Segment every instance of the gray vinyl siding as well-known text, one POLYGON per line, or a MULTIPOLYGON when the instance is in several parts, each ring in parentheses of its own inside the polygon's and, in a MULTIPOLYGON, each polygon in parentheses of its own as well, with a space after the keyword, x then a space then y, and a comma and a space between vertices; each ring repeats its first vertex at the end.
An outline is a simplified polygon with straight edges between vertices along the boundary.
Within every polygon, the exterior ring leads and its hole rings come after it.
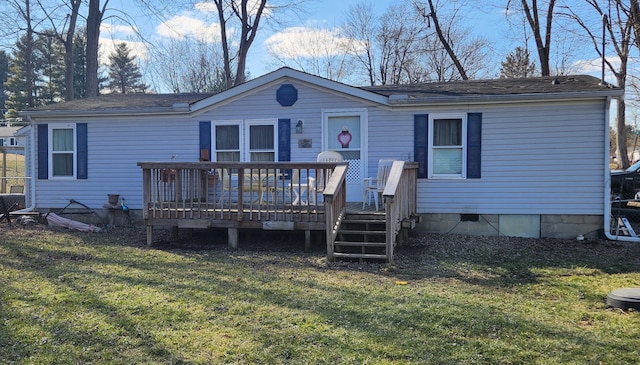
POLYGON ((533 214, 603 214, 604 197, 605 145, 604 102, 589 102, 529 104, 473 109, 483 113, 482 124, 482 179, 454 180, 420 179, 418 183, 418 209, 420 213, 533 214))
MULTIPOLYGON (((539 214, 602 214, 604 205, 605 145, 608 141, 604 124, 604 101, 525 103, 484 106, 464 105, 459 107, 435 108, 395 107, 391 110, 295 81, 282 81, 224 104, 212 106, 187 117, 167 117, 157 116, 79 119, 63 122, 88 123, 88 180, 37 180, 36 206, 40 208, 62 208, 73 198, 93 208, 101 208, 107 202, 107 194, 121 194, 131 209, 140 209, 142 205, 142 175, 137 163, 143 161, 169 161, 175 155, 175 161, 195 162, 199 157, 199 121, 216 121, 287 118, 291 120, 291 161, 314 161, 322 149, 322 110, 367 108, 367 142, 365 176, 376 176, 378 159, 389 158, 413 161, 413 115, 418 114, 436 114, 441 112, 482 113, 482 175, 480 179, 418 179, 418 213, 539 214), (292 107, 282 107, 275 100, 276 90, 283 83, 291 83, 298 89, 298 100, 292 107), (298 148, 298 139, 312 139, 312 148, 298 148), (300 119, 304 120, 304 133, 295 135, 295 123, 300 119)), ((37 123, 51 123, 43 118, 37 123)))
POLYGON ((126 199, 127 206, 138 209, 142 206, 142 173, 136 162, 143 161, 170 161, 172 154, 176 156, 175 161, 197 161, 199 156, 198 133, 198 122, 190 119, 161 117, 152 118, 110 119, 92 120, 69 120, 65 122, 88 122, 88 180, 66 180, 60 179, 38 180, 36 196, 37 207, 60 208, 68 204, 70 199, 76 200, 93 208, 100 208, 107 203, 107 194, 118 194, 126 199))

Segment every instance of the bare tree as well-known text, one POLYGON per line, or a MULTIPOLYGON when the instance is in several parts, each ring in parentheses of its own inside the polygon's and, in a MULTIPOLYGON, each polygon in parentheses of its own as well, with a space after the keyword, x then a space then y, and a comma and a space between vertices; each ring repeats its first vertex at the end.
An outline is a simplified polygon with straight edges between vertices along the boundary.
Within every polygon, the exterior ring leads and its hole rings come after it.
POLYGON ((347 79, 353 74, 352 50, 360 48, 353 39, 341 35, 337 29, 306 28, 296 27, 288 29, 283 33, 270 37, 266 42, 268 53, 281 65, 293 65, 300 70, 334 80, 343 82, 352 81, 347 79))
POLYGON ((343 28, 346 36, 351 39, 358 40, 359 47, 355 47, 353 54, 355 58, 364 68, 370 85, 375 85, 377 78, 377 74, 375 65, 376 61, 375 44, 376 34, 378 34, 378 21, 373 12, 373 4, 370 2, 361 2, 349 8, 346 14, 346 20, 343 28))
POLYGON ((403 5, 391 5, 385 12, 381 18, 379 30, 377 37, 379 52, 379 60, 378 71, 380 84, 397 84, 424 79, 424 73, 419 63, 420 53, 424 51, 424 40, 428 37, 427 30, 424 24, 408 3, 403 5))
MULTIPOLYGON (((536 44, 541 71, 542 76, 550 76, 550 55, 553 18, 556 4, 556 0, 547 0, 546 5, 546 10, 540 10, 545 4, 539 4, 537 0, 531 0, 531 5, 528 0, 521 0, 521 9, 525 16, 533 34, 536 44)), ((512 0, 508 0, 507 5, 508 12, 511 6, 512 0)))
POLYGON ((432 0, 428 0, 429 9, 421 5, 416 1, 414 1, 414 5, 420 14, 428 21, 433 21, 437 36, 448 55, 451 59, 463 80, 467 80, 468 77, 463 66, 450 43, 450 38, 448 38, 440 24, 436 10, 432 0))
MULTIPOLYGON (((584 0, 601 18, 607 43, 612 45, 618 59, 619 63, 607 58, 604 50, 601 46, 604 40, 598 31, 599 27, 589 23, 584 19, 593 19, 593 17, 580 16, 573 8, 565 7, 563 15, 575 20, 591 41, 594 49, 611 73, 615 76, 618 87, 625 89, 627 85, 628 64, 632 43, 632 37, 634 29, 633 18, 629 16, 629 8, 624 6, 623 1, 619 0, 608 3, 606 7, 601 7, 600 1, 596 0, 584 0)), ((618 162, 621 168, 627 168, 630 164, 627 148, 626 137, 626 104, 624 98, 620 98, 617 103, 617 113, 616 130, 617 154, 618 162)))
POLYGON ((54 32, 48 32, 38 33, 39 35, 48 36, 52 36, 58 40, 64 47, 65 53, 64 57, 65 69, 65 100, 73 100, 74 96, 74 58, 73 54, 74 50, 73 44, 75 33, 76 25, 82 0, 69 0, 62 8, 65 14, 61 26, 56 18, 56 8, 52 11, 43 8, 43 4, 39 2, 45 16, 50 23, 51 28, 54 32))
POLYGON ((243 83, 245 81, 246 59, 249 50, 254 40, 257 33, 261 18, 268 0, 258 0, 254 1, 244 0, 213 0, 217 9, 220 27, 220 33, 223 50, 223 55, 225 63, 225 73, 227 88, 243 83), (239 22, 240 30, 240 36, 238 40, 238 48, 235 55, 231 56, 229 34, 228 29, 231 18, 235 18, 239 22), (236 64, 236 70, 235 77, 232 77, 231 64, 235 58, 236 64))
POLYGON ((226 89, 226 80, 224 74, 224 64, 220 50, 220 44, 189 38, 175 39, 156 44, 151 53, 148 67, 157 82, 164 88, 168 88, 174 92, 218 92, 226 89))

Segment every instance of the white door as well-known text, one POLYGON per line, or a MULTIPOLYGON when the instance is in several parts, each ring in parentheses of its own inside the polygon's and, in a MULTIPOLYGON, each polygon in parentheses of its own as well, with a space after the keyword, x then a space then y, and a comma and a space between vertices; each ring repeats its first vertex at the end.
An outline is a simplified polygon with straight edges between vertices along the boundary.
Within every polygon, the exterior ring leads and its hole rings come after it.
POLYGON ((332 150, 341 153, 345 161, 349 162, 348 170, 346 179, 347 187, 347 202, 361 202, 363 193, 364 165, 363 165, 366 160, 366 110, 335 110, 335 111, 323 111, 323 150, 332 150))

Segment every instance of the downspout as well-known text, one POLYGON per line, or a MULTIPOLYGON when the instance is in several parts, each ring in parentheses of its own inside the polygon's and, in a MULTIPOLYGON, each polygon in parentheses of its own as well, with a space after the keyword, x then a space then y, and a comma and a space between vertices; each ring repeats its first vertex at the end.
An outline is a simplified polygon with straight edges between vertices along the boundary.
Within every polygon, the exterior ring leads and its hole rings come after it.
MULTIPOLYGON (((610 227, 612 227, 611 214, 611 187, 610 183, 611 177, 609 163, 610 154, 609 147, 609 143, 605 143, 605 151, 604 155, 605 157, 604 176, 605 174, 604 185, 605 189, 604 196, 604 234, 606 238, 610 240, 629 241, 633 241, 637 242, 638 238, 627 236, 612 235, 611 232, 610 227)), ((605 136, 609 136, 610 110, 611 97, 610 96, 606 98, 605 105, 604 125, 605 129, 605 136)))
POLYGON ((32 212, 35 208, 36 197, 35 160, 35 125, 29 114, 25 117, 28 121, 31 128, 30 134, 29 149, 30 176, 31 180, 29 186, 29 207, 16 211, 11 213, 25 213, 32 212))

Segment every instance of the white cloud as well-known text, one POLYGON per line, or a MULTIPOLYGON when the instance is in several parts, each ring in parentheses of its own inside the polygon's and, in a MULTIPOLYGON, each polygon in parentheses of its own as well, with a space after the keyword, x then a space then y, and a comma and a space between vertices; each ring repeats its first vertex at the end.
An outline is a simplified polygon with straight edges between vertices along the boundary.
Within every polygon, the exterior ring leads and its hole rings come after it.
POLYGON ((100 28, 100 33, 112 35, 119 34, 132 35, 136 34, 136 28, 132 26, 126 25, 116 25, 102 22, 100 28))
MULTIPOLYGON (((602 59, 598 58, 594 59, 584 60, 579 60, 574 63, 572 69, 575 69, 575 73, 582 74, 592 74, 601 72, 602 68, 602 59)), ((620 62, 619 58, 615 57, 616 58, 609 58, 609 60, 616 68, 620 62)), ((608 72, 608 66, 605 66, 608 72)))
POLYGON ((209 42, 217 42, 219 39, 220 29, 217 23, 206 24, 205 22, 195 18, 187 16, 176 16, 161 24, 156 28, 156 32, 160 35, 164 37, 180 39, 187 37, 193 37, 198 40, 209 42))
POLYGON ((204 13, 216 13, 217 9, 216 5, 212 2, 201 2, 195 4, 195 9, 204 13))
POLYGON ((147 46, 142 42, 137 42, 120 39, 104 38, 100 37, 100 63, 105 64, 109 64, 108 56, 112 54, 115 49, 115 45, 122 43, 126 43, 131 51, 130 55, 134 56, 138 58, 138 60, 147 60, 148 51, 147 46))
POLYGON ((281 58, 291 58, 306 57, 311 58, 324 57, 348 53, 352 53, 358 51, 358 44, 355 40, 345 37, 339 35, 339 30, 335 29, 322 29, 303 27, 292 27, 271 36, 265 41, 265 45, 270 53, 276 55, 281 58))

